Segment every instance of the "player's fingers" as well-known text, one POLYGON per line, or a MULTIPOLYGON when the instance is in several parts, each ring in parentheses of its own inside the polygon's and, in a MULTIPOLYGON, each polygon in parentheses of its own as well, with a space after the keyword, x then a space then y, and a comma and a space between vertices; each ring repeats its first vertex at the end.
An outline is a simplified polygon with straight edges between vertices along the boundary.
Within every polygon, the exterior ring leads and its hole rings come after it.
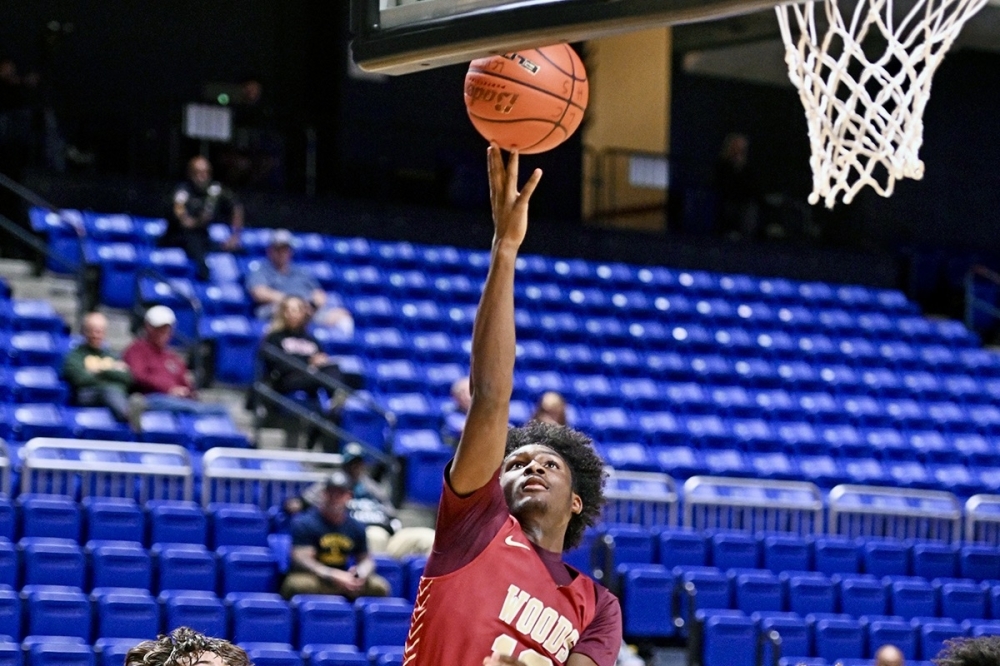
POLYGON ((519 152, 516 150, 512 150, 507 165, 507 194, 513 201, 517 196, 517 186, 519 170, 519 152))
POLYGON ((527 203, 538 184, 542 176, 542 169, 536 168, 522 189, 518 199, 518 203, 528 204, 527 203))
POLYGON ((488 170, 491 202, 495 204, 498 198, 503 195, 503 169, 502 160, 499 147, 492 142, 488 149, 488 170))

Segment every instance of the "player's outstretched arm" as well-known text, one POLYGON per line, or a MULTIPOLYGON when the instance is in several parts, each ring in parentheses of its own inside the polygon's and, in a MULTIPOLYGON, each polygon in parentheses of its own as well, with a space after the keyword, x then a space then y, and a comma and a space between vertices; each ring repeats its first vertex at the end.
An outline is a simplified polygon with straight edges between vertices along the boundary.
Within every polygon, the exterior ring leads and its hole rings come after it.
POLYGON ((480 488, 492 479, 502 460, 506 442, 515 355, 514 303, 513 286, 516 256, 527 229, 529 199, 541 177, 541 171, 536 168, 521 191, 517 190, 518 168, 518 153, 512 153, 505 168, 499 148, 493 143, 488 150, 488 161, 492 210, 495 229, 489 270, 474 323, 470 366, 471 406, 450 474, 450 486, 459 495, 469 494, 480 488))

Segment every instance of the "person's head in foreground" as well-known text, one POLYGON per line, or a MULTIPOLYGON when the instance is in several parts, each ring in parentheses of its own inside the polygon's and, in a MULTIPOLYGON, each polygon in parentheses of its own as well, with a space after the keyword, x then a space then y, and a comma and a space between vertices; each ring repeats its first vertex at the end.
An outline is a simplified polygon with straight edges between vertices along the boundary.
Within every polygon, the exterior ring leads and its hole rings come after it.
POLYGON ((176 325, 176 317, 173 311, 169 307, 162 305, 157 305, 150 308, 146 313, 144 318, 146 334, 147 338, 151 344, 160 349, 165 348, 169 343, 172 336, 174 326, 176 325))
POLYGON ((905 659, 901 650, 892 644, 887 644, 880 647, 875 654, 875 666, 903 666, 905 659))
POLYGON ((203 191, 207 189, 211 182, 212 176, 212 167, 209 161, 205 157, 197 156, 190 159, 188 163, 188 175, 190 182, 196 186, 199 190, 203 191))
POLYGON ((550 530, 565 525, 563 551, 568 550, 579 544, 586 528, 594 524, 600 515, 604 500, 603 488, 604 464, 594 450, 590 438, 570 428, 542 422, 532 422, 522 427, 509 429, 504 459, 501 468, 501 483, 510 512, 522 525, 533 523, 550 530))
POLYGON ((206 636, 188 627, 179 627, 167 635, 161 635, 155 640, 144 641, 129 650, 125 658, 125 666, 252 666, 247 654, 244 650, 225 640, 206 636))
POLYGON ((1000 663, 1000 636, 991 635, 974 638, 958 638, 946 641, 942 650, 932 661, 939 666, 995 666, 1000 663))
POLYGON ((291 264, 294 251, 294 239, 291 233, 285 229, 277 229, 272 235, 267 251, 267 256, 273 267, 280 272, 286 271, 291 264))
POLYGON ((81 332, 85 339, 88 346, 94 349, 101 349, 104 344, 108 323, 107 318, 103 314, 96 312, 91 312, 84 317, 81 326, 81 332))

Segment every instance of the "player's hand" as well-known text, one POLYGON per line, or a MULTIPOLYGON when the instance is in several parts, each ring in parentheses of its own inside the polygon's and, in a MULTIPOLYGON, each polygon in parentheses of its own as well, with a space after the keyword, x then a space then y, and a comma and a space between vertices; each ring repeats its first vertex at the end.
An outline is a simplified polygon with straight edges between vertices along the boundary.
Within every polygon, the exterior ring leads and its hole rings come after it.
POLYGON ((521 191, 517 191, 519 156, 517 151, 512 152, 505 168, 500 148, 492 142, 488 150, 488 161, 492 210, 495 229, 495 240, 504 240, 519 246, 523 240, 527 229, 528 214, 528 202, 543 173, 536 168, 521 191))
POLYGON ((526 666, 523 662, 511 656, 505 656, 498 653, 493 653, 491 656, 483 660, 483 666, 526 666))

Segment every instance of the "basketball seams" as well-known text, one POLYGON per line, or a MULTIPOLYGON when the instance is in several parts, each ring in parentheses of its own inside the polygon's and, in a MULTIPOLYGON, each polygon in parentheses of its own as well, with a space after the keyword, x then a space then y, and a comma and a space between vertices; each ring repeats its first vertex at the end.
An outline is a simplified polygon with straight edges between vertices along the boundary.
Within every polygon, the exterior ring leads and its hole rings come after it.
MULTIPOLYGON (((562 68, 539 49, 533 49, 536 53, 548 62, 558 71, 576 81, 583 81, 587 79, 583 78, 577 78, 575 75, 575 61, 571 54, 569 58, 572 69, 572 71, 568 72, 562 68)), ((569 51, 573 50, 566 44, 562 44, 563 47, 569 51)))
MULTIPOLYGON (((569 76, 571 83, 571 89, 569 93, 566 105, 563 111, 555 125, 550 131, 533 144, 527 147, 528 150, 543 143, 552 135, 556 128, 562 129, 567 138, 570 134, 562 124, 562 121, 565 117, 571 105, 576 86, 575 67, 574 59, 570 56, 570 61, 573 71, 567 74, 546 56, 540 51, 535 50, 559 71, 569 76)), ((563 44, 564 48, 569 49, 568 45, 563 44)))
POLYGON ((550 91, 523 81, 519 79, 499 74, 495 72, 470 67, 469 73, 473 73, 481 74, 485 76, 493 77, 523 86, 526 88, 542 93, 561 102, 567 102, 575 106, 582 112, 586 110, 578 104, 559 95, 554 94, 550 91))

